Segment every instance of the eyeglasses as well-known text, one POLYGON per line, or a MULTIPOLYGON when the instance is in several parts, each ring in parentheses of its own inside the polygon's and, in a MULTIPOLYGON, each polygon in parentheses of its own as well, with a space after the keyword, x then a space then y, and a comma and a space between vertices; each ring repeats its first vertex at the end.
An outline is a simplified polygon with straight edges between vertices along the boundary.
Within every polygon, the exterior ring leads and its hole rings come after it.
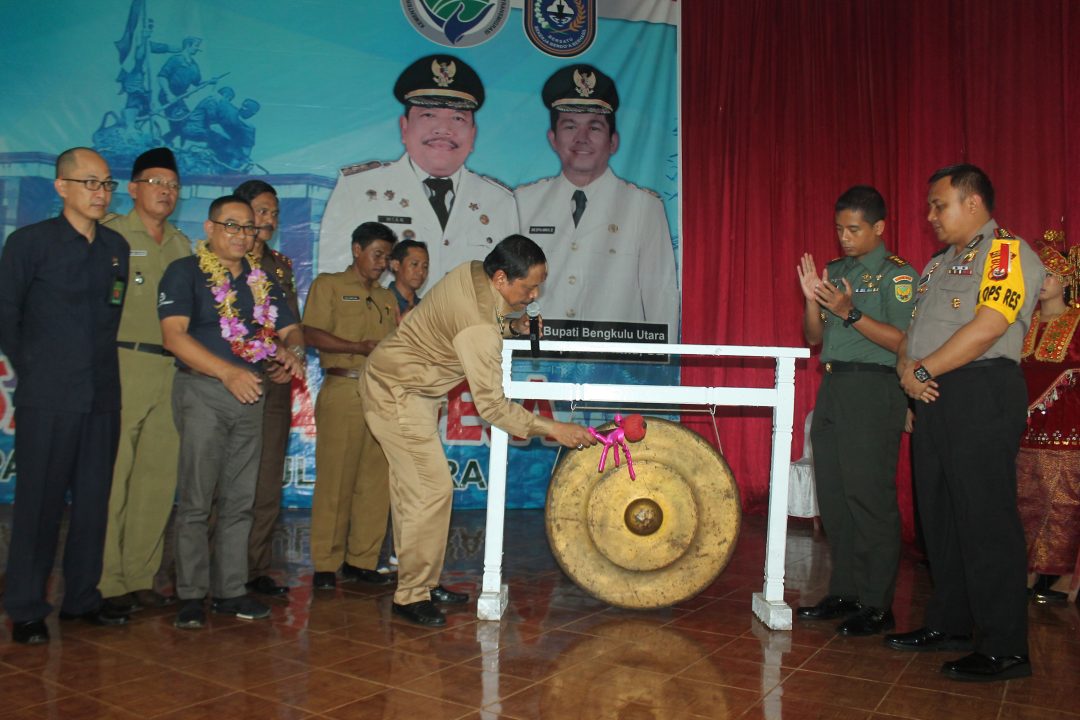
POLYGON ((220 225, 224 227, 226 233, 230 235, 236 235, 242 231, 244 235, 252 236, 256 235, 260 229, 259 227, 252 225, 240 225, 232 221, 224 222, 215 221, 211 220, 212 223, 220 225))
POLYGON ((162 187, 174 192, 179 190, 181 186, 179 182, 158 178, 145 178, 133 180, 132 182, 149 184, 156 187, 162 187))
POLYGON ((112 192, 117 188, 119 183, 115 180, 81 179, 69 178, 63 177, 59 179, 66 181, 82 183, 89 191, 93 192, 103 188, 108 192, 112 192))

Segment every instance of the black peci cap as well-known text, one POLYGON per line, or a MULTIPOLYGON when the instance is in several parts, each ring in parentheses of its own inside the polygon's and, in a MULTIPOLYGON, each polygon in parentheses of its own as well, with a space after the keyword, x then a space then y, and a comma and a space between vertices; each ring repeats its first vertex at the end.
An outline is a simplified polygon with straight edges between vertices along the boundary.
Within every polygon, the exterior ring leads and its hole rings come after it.
POLYGON ((484 88, 478 75, 468 64, 450 55, 429 55, 421 58, 410 65, 402 72, 394 86, 394 96, 406 106, 413 105, 424 107, 442 107, 463 110, 478 110, 484 102, 484 88))
POLYGON ((178 170, 175 157, 172 151, 166 147, 159 147, 148 150, 137 157, 134 163, 131 174, 132 179, 136 178, 145 170, 153 168, 161 168, 170 170, 178 174, 178 170))
POLYGON ((582 113, 613 114, 618 109, 619 99, 615 84, 611 78, 592 66, 583 64, 576 64, 559 69, 548 79, 543 88, 542 97, 544 104, 551 109, 563 112, 582 113))

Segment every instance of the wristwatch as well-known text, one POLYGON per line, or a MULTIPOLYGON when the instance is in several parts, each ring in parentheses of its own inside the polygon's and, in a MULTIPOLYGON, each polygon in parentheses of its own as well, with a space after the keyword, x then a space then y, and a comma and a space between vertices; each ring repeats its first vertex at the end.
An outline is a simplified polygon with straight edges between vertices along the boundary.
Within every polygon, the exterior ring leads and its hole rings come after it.
POLYGON ((922 383, 926 383, 933 379, 933 377, 929 371, 920 363, 914 368, 913 373, 915 379, 922 383))
POLYGON ((848 327, 859 321, 862 318, 863 314, 859 309, 853 307, 849 312, 843 322, 843 327, 848 327))

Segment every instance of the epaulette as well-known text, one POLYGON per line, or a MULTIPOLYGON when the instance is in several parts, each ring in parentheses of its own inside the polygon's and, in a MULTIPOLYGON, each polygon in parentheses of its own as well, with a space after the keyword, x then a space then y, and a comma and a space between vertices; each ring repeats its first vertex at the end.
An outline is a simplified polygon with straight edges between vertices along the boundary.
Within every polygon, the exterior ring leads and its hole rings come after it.
POLYGON ((293 267, 293 263, 292 259, 288 256, 272 248, 267 248, 270 252, 273 257, 283 263, 291 269, 293 267))
POLYGON ((555 177, 544 177, 527 183, 523 183, 519 185, 515 188, 515 192, 531 186, 550 182, 555 179, 556 175, 555 177))
POLYGON ((494 185, 498 186, 507 192, 512 195, 513 191, 511 188, 500 181, 492 177, 484 175, 477 174, 478 177, 489 182, 494 185))
POLYGON ((340 171, 343 176, 349 176, 373 169, 381 167, 385 165, 389 165, 389 163, 375 160, 376 161, 371 161, 359 163, 342 167, 340 171))
POLYGON ((826 265, 830 265, 839 262, 843 261, 845 258, 845 256, 839 256, 841 257, 834 258, 834 259, 827 262, 826 265))
POLYGON ((662 199, 660 195, 655 191, 649 188, 639 186, 621 178, 617 178, 622 182, 629 187, 646 193, 653 196, 658 199, 662 199))
POLYGON ((895 265, 899 267, 903 267, 909 264, 906 260, 897 255, 890 255, 886 258, 895 265))
POLYGON ((101 224, 107 224, 113 220, 122 216, 118 213, 114 212, 108 212, 100 221, 101 224))
POLYGON ((931 257, 936 257, 945 253, 946 253, 949 248, 948 244, 937 251, 938 252, 933 253, 931 257))
POLYGON ((1002 239, 1017 239, 1006 229, 1001 227, 995 228, 995 238, 1002 239))

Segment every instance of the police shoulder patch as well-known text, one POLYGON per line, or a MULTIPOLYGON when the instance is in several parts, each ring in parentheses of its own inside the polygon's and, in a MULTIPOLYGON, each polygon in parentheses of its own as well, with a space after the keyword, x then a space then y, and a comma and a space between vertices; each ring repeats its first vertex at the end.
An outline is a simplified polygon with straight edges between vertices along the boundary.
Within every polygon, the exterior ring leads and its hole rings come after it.
POLYGON ((343 176, 349 176, 388 165, 391 163, 376 160, 366 162, 358 163, 342 167, 340 171, 343 176))
POLYGON ((999 227, 995 229, 995 238, 1002 239, 1016 239, 1006 228, 999 227))

